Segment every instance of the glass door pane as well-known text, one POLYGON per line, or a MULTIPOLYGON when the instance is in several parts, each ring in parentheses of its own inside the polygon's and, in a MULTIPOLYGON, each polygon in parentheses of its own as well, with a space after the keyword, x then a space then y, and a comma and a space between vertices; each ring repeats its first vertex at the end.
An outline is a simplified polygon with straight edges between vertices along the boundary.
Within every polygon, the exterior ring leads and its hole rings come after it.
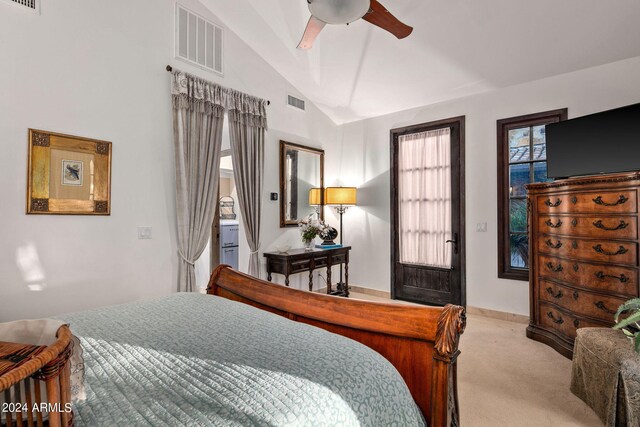
POLYGON ((436 130, 401 136, 399 138, 398 169, 399 186, 398 190, 399 206, 400 262, 404 264, 412 264, 443 268, 452 268, 452 246, 446 240, 452 240, 451 169, 451 137, 449 128, 436 130))

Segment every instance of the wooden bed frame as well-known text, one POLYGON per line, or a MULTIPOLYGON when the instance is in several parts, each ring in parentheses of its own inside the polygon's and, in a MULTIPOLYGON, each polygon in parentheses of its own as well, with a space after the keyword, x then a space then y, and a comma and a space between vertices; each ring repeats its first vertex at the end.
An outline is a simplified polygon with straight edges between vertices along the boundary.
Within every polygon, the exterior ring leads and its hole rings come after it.
POLYGON ((466 325, 464 307, 449 305, 443 308, 390 303, 378 303, 337 297, 297 290, 269 283, 235 271, 228 266, 221 265, 213 272, 207 289, 207 293, 246 304, 353 339, 375 350, 389 360, 401 374, 430 427, 446 427, 459 425, 456 363, 459 339, 466 325))

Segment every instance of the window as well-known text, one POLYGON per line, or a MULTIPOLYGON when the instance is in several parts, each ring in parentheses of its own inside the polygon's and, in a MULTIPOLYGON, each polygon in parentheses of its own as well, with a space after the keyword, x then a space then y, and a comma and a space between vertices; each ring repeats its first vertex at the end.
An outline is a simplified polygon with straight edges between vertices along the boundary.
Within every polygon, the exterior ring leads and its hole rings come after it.
POLYGON ((447 244, 453 239, 452 224, 451 173, 451 129, 447 127, 430 131, 398 136, 398 161, 399 239, 400 263, 435 267, 445 269, 452 269, 452 245, 447 244))
POLYGON ((530 183, 550 181, 547 177, 545 125, 567 119, 567 109, 563 109, 505 119, 497 121, 498 165, 498 277, 519 280, 528 280, 528 272, 529 262, 528 258, 529 240, 527 225, 527 210, 526 185, 530 183))

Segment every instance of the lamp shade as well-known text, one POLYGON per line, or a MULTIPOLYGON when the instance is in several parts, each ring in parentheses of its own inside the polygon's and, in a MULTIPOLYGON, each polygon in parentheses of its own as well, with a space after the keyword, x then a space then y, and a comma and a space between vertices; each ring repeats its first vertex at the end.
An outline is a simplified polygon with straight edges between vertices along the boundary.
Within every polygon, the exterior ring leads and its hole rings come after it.
POLYGON ((309 191, 309 205, 312 206, 321 206, 322 204, 322 193, 320 188, 311 188, 309 191))
POLYGON ((357 189, 354 187, 328 187, 325 191, 325 205, 356 205, 357 197, 356 198, 357 189))

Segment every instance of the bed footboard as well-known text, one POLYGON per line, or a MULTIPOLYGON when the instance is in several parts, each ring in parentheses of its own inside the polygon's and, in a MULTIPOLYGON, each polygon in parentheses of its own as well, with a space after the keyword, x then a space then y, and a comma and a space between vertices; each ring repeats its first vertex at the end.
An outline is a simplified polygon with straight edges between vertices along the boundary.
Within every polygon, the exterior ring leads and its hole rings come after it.
POLYGON ((414 399, 431 427, 459 426, 456 359, 459 353, 458 344, 466 324, 464 307, 449 305, 443 308, 389 303, 378 303, 330 296, 292 289, 260 280, 233 270, 227 266, 221 265, 213 272, 206 293, 229 299, 242 302, 302 323, 313 325, 358 341, 378 352, 390 361, 403 377, 414 399))

